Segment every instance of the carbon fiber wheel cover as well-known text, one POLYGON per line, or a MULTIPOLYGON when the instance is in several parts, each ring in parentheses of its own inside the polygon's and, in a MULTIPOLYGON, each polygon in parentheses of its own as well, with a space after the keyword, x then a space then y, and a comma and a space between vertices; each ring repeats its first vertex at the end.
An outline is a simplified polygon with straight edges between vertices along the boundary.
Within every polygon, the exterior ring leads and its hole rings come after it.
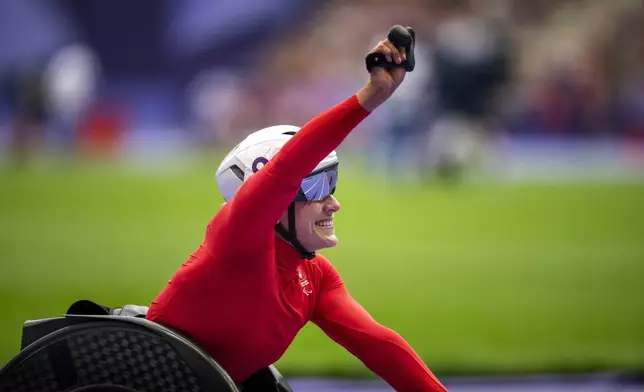
POLYGON ((45 351, 40 351, 17 366, 6 376, 7 382, 3 382, 0 386, 0 392, 59 392, 58 386, 49 356, 45 351))
POLYGON ((141 392, 148 391, 172 391, 201 392, 197 379, 190 368, 178 357, 171 346, 158 338, 140 333, 108 330, 108 331, 86 333, 79 336, 68 338, 73 360, 78 372, 78 380, 80 385, 112 383, 129 387, 141 392))
POLYGON ((10 370, 9 375, 10 383, 0 385, 0 392, 48 392, 73 391, 84 386, 105 384, 120 385, 141 392, 208 392, 199 385, 199 381, 192 370, 177 354, 172 346, 163 340, 151 334, 108 328, 98 330, 80 331, 64 338, 70 352, 76 375, 76 382, 70 387, 60 389, 52 364, 59 363, 50 350, 42 349, 10 370))

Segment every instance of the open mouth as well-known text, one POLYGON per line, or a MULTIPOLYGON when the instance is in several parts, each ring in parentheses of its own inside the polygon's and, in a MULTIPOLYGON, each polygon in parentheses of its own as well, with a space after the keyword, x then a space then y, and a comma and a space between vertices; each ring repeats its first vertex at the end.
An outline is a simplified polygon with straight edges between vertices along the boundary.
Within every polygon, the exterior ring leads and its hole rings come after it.
POLYGON ((329 229, 327 228, 333 228, 333 219, 323 219, 315 222, 315 225, 318 227, 329 229))

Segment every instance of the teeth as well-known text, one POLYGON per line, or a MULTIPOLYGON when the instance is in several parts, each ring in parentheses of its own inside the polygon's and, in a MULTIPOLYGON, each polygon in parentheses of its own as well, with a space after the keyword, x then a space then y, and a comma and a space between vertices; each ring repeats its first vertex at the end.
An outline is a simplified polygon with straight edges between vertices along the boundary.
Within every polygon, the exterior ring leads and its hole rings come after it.
POLYGON ((333 223, 331 219, 324 219, 326 220, 322 220, 316 223, 317 226, 324 227, 332 227, 333 225, 333 223))

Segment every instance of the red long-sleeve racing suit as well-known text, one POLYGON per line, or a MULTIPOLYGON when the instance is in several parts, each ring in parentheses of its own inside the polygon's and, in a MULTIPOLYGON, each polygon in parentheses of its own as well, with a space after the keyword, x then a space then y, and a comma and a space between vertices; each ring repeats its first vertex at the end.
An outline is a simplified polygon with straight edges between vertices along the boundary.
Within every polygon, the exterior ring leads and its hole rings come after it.
POLYGON ((208 224, 204 241, 180 268, 151 305, 146 318, 185 333, 215 358, 238 384, 253 373, 276 362, 284 353, 302 327, 309 321, 315 323, 331 338, 357 357, 370 369, 398 391, 446 391, 416 353, 398 334, 375 321, 350 295, 337 271, 328 260, 319 254, 311 260, 304 259, 296 249, 276 235, 273 227, 294 198, 302 181, 326 155, 339 146, 345 138, 368 114, 359 103, 355 95, 311 120, 285 144, 275 157, 242 185, 234 197, 226 203, 208 224))

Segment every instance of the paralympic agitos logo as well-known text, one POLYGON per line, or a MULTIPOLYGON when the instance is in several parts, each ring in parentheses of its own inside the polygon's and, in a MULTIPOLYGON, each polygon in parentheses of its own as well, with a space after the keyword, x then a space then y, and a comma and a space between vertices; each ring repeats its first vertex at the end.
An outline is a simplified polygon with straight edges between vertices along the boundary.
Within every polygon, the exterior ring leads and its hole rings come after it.
POLYGON ((267 163, 268 163, 268 159, 260 156, 253 161, 252 165, 251 169, 252 168, 253 173, 256 173, 262 167, 267 163), (261 165, 261 166, 258 165, 262 164, 261 165))

